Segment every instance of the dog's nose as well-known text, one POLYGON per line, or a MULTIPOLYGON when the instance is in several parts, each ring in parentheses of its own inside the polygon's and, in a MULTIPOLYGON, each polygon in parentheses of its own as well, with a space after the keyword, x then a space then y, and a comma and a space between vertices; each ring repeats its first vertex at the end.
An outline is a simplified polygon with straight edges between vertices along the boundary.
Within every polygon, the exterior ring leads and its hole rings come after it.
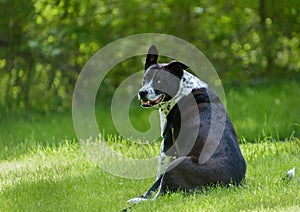
POLYGON ((140 90, 138 94, 139 95, 139 99, 145 99, 148 93, 148 91, 146 90, 140 90))

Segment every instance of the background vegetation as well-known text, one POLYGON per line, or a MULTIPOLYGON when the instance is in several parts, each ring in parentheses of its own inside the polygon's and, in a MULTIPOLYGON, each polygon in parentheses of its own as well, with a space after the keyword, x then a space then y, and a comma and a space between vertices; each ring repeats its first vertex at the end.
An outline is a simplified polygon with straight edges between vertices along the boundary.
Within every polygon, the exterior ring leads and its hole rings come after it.
MULTIPOLYGON (((237 83, 253 81, 264 78, 270 79, 275 76, 281 78, 285 77, 294 78, 299 75, 300 67, 300 29, 300 17, 299 13, 300 4, 299 0, 285 0, 281 1, 261 0, 252 1, 248 0, 227 0, 221 1, 209 0, 176 1, 170 0, 157 2, 141 0, 115 1, 102 1, 92 0, 88 1, 70 0, 0 0, 0 6, 1 10, 0 23, 1 30, 0 35, 0 104, 15 108, 31 108, 42 111, 53 111, 62 110, 70 107, 72 92, 77 77, 83 66, 96 51, 110 42, 128 35, 139 33, 154 32, 175 35, 193 44, 201 50, 213 64, 224 82, 228 81, 237 83)), ((134 72, 142 67, 141 61, 137 58, 135 63, 122 63, 119 68, 107 83, 109 88, 117 86, 127 73, 134 72)))

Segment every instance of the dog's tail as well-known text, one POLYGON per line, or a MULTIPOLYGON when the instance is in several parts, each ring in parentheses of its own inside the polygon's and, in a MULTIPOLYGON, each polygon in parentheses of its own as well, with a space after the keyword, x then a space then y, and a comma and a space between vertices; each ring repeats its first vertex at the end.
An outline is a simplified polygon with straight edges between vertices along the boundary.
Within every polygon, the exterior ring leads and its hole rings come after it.
POLYGON ((295 168, 297 167, 293 167, 293 168, 287 171, 286 176, 281 179, 283 180, 292 180, 294 178, 295 174, 295 168))

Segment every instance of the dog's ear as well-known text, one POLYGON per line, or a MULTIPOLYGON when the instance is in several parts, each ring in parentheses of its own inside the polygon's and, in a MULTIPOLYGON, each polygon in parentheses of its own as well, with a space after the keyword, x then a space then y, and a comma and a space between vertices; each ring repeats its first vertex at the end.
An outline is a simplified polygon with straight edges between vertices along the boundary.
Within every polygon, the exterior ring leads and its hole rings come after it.
POLYGON ((158 51, 155 45, 153 45, 149 48, 148 52, 144 68, 146 70, 152 65, 157 63, 158 55, 158 51))
POLYGON ((183 63, 177 61, 173 61, 171 62, 165 66, 165 69, 169 71, 171 73, 179 77, 180 79, 183 75, 183 71, 188 68, 189 68, 188 66, 183 63))

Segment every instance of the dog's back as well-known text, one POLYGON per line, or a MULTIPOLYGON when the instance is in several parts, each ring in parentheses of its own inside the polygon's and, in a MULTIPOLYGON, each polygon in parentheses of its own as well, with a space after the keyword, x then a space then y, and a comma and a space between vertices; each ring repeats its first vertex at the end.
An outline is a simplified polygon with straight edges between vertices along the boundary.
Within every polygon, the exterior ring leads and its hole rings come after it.
POLYGON ((224 107, 214 92, 208 87, 195 89, 187 96, 183 97, 173 108, 167 116, 167 123, 163 135, 165 143, 165 153, 179 157, 189 156, 195 163, 201 164, 203 173, 212 173, 206 176, 208 184, 215 183, 229 184, 230 183, 240 184, 245 175, 246 168, 246 164, 240 150, 236 133, 224 107), (194 105, 190 106, 192 101, 196 101, 197 107, 194 105), (215 167, 214 171, 211 170, 215 167))

